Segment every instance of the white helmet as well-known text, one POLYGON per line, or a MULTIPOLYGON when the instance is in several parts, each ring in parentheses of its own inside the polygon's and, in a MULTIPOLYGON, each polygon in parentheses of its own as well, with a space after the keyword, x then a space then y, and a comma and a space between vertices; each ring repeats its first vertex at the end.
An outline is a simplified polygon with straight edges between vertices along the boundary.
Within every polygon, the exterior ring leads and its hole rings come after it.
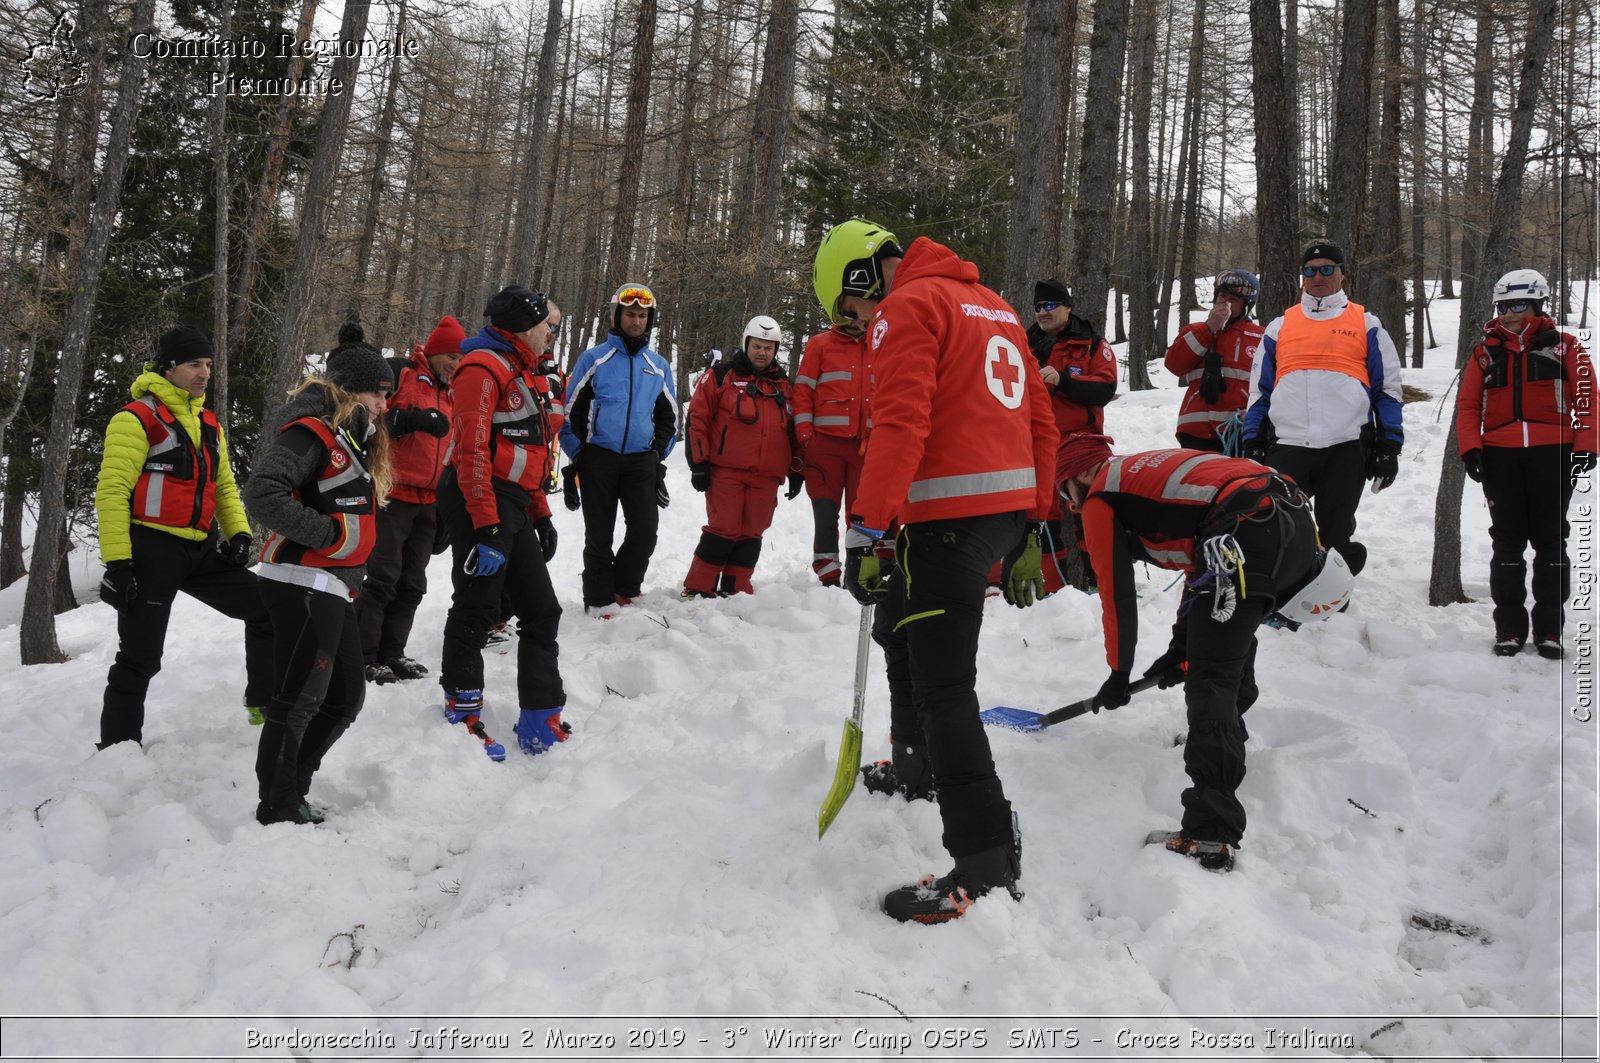
POLYGON ((1326 619, 1343 608, 1349 601, 1356 579, 1338 550, 1324 550, 1320 571, 1303 587, 1286 600, 1278 604, 1277 615, 1297 623, 1326 619))
POLYGON ((750 319, 743 332, 742 343, 747 351, 748 341, 752 339, 758 339, 771 341, 782 346, 782 334, 780 326, 772 317, 764 315, 758 315, 750 319))
POLYGON ((1533 269, 1518 269, 1505 274, 1496 283, 1493 290, 1492 303, 1496 305, 1503 301, 1528 300, 1538 301, 1542 305, 1550 296, 1550 287, 1544 276, 1533 269))

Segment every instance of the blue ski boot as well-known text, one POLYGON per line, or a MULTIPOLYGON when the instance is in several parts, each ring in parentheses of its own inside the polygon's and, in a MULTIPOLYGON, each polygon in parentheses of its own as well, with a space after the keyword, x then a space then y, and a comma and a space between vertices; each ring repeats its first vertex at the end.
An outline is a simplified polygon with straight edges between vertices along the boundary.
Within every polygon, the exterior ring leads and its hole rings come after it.
POLYGON ((450 724, 458 724, 481 714, 483 706, 482 690, 469 690, 447 691, 443 708, 444 716, 450 724))
POLYGON ((560 742, 565 742, 572 732, 571 726, 560 721, 561 708, 544 710, 521 709, 518 723, 514 727, 521 750, 530 756, 541 754, 560 742))

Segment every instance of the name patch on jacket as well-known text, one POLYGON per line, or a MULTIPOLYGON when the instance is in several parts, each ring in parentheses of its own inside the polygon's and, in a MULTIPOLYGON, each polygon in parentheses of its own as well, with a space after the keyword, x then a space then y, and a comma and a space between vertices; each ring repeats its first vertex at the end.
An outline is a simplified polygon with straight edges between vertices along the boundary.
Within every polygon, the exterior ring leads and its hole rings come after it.
POLYGON ((1020 325, 1020 322, 1014 312, 1008 309, 998 309, 976 304, 965 303, 960 305, 961 309, 965 316, 1020 325))

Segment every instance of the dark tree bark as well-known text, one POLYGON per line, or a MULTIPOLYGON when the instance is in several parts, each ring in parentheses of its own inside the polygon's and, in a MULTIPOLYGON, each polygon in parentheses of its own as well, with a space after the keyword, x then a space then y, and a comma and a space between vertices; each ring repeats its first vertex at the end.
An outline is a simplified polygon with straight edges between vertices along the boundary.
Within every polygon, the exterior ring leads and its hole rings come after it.
MULTIPOLYGON (((225 430, 229 424, 228 371, 229 231, 231 200, 229 156, 230 152, 226 126, 228 95, 220 92, 212 99, 210 119, 214 162, 213 181, 215 208, 212 316, 212 332, 214 352, 212 376, 210 382, 212 408, 225 430)), ((231 0, 223 0, 217 34, 220 40, 229 40, 231 33, 233 10, 231 0)), ((221 73, 226 77, 230 64, 226 57, 218 60, 221 73)))
POLYGON ((1427 166, 1426 107, 1426 8, 1422 0, 1413 0, 1413 45, 1410 75, 1412 93, 1411 122, 1412 179, 1411 234, 1412 333, 1413 349, 1412 368, 1423 368, 1426 345, 1425 318, 1427 305, 1425 257, 1425 194, 1427 166))
MULTIPOLYGON (((21 661, 24 665, 65 661, 57 642, 54 618, 67 518, 65 491, 89 335, 105 260, 119 205, 123 178, 139 108, 145 62, 130 51, 124 53, 109 137, 93 210, 76 276, 76 289, 69 307, 51 414, 51 431, 46 440, 41 477, 39 519, 35 540, 33 569, 25 595, 20 637, 21 661)), ((137 0, 129 33, 148 32, 152 24, 155 0, 137 0)), ((85 137, 97 140, 95 128, 85 129, 85 137)))
MULTIPOLYGON (((1361 267, 1359 257, 1363 243, 1368 177, 1372 75, 1378 0, 1345 0, 1341 53, 1335 103, 1335 125, 1328 166, 1329 202, 1328 236, 1345 251, 1349 272, 1361 267)), ((1352 276, 1352 289, 1361 283, 1352 276)))
POLYGON ((1016 159, 1013 177, 1009 235, 1003 290, 1008 300, 1026 322, 1032 282, 1054 274, 1059 251, 1065 135, 1063 99, 1064 64, 1069 54, 1064 37, 1065 6, 1058 0, 1023 0, 1017 122, 1015 131, 1016 159))
MULTIPOLYGON (((397 116, 397 97, 405 58, 402 50, 397 48, 389 69, 384 101, 375 135, 373 167, 368 189, 363 219, 357 242, 357 258, 354 279, 357 312, 364 308, 366 282, 379 214, 383 199, 387 168, 397 116)), ((393 35, 394 40, 402 40, 406 26, 407 0, 399 0, 393 35)))
POLYGON ((1105 326, 1116 179, 1115 172, 1123 72, 1127 36, 1129 0, 1096 0, 1090 46, 1090 61, 1074 217, 1073 292, 1076 312, 1097 326, 1105 326))
POLYGON ((1407 324, 1404 311, 1405 256, 1400 221, 1400 96, 1403 89, 1404 68, 1400 56, 1400 20, 1398 0, 1379 0, 1381 43, 1379 130, 1377 150, 1373 152, 1373 231, 1369 241, 1372 251, 1366 274, 1367 304, 1383 323, 1400 352, 1405 350, 1407 324))
POLYGON ((1296 300, 1296 268, 1298 236, 1295 229, 1298 204, 1290 142, 1293 124, 1284 122, 1283 115, 1293 113, 1295 103, 1285 79, 1277 0, 1252 0, 1249 5, 1257 188, 1257 266, 1262 289, 1256 310, 1260 321, 1271 321, 1296 300))
POLYGON ((1131 87, 1129 123, 1131 168, 1129 198, 1130 277, 1127 285, 1130 319, 1128 357, 1128 383, 1131 391, 1151 389, 1147 361, 1163 352, 1164 346, 1160 341, 1155 318, 1155 288, 1157 281, 1154 263, 1150 192, 1150 116, 1153 92, 1157 15, 1155 0, 1139 0, 1132 25, 1136 28, 1130 65, 1131 87))
POLYGON ((634 236, 642 169, 657 16, 657 0, 641 0, 636 18, 622 148, 622 156, 618 170, 618 197, 607 260, 603 293, 610 293, 628 278, 635 265, 634 236))
POLYGON ((540 51, 533 120, 528 134, 529 148, 525 159, 520 200, 519 221, 511 265, 511 276, 548 283, 549 270, 537 267, 534 255, 548 205, 543 193, 545 176, 543 171, 556 78, 556 61, 563 27, 563 0, 549 0, 545 30, 540 51))

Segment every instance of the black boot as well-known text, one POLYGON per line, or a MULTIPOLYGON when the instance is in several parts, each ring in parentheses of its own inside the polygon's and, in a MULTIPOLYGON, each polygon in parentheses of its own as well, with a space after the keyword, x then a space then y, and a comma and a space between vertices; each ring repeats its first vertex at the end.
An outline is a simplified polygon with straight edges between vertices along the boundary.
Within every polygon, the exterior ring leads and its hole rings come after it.
POLYGON ((924 876, 919 882, 896 889, 885 896, 882 907, 885 913, 898 921, 931 924, 951 921, 964 915, 973 902, 1002 887, 1013 900, 1020 900, 1023 895, 1017 884, 1020 878, 1021 838, 1017 818, 1014 812, 1011 817, 1013 838, 1010 843, 996 846, 978 853, 956 858, 953 869, 943 877, 924 876))

